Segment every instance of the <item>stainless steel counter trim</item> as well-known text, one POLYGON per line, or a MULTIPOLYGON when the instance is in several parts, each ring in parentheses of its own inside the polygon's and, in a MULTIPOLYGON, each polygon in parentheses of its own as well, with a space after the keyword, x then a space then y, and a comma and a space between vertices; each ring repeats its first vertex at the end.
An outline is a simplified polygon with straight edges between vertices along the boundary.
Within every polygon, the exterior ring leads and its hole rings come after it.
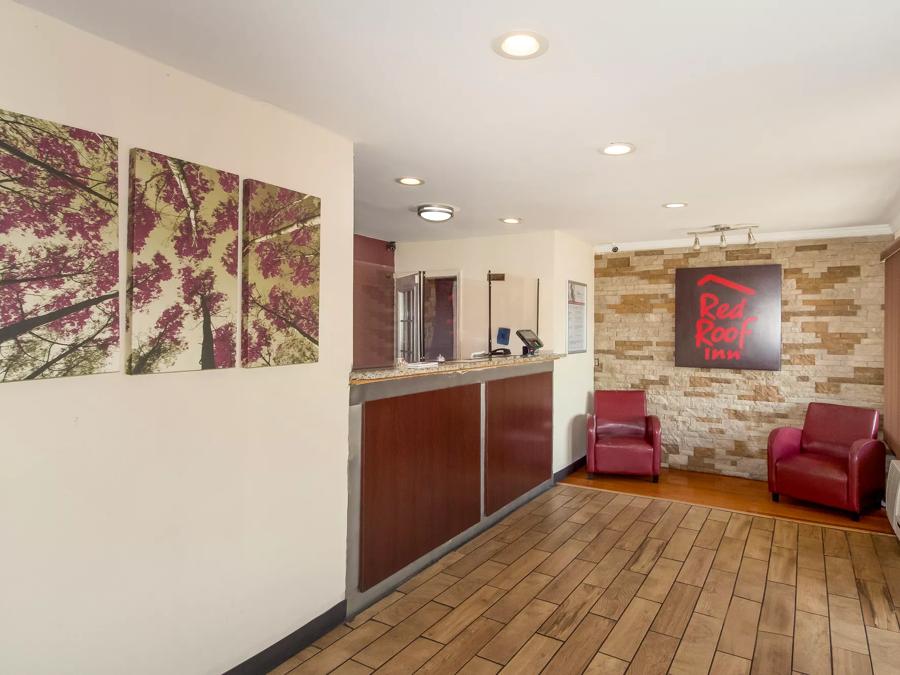
POLYGON ((355 383, 350 386, 349 399, 350 406, 370 401, 455 387, 552 371, 555 359, 549 359, 531 363, 525 362, 489 368, 482 368, 469 371, 455 372, 441 372, 413 377, 383 380, 367 383, 355 383))

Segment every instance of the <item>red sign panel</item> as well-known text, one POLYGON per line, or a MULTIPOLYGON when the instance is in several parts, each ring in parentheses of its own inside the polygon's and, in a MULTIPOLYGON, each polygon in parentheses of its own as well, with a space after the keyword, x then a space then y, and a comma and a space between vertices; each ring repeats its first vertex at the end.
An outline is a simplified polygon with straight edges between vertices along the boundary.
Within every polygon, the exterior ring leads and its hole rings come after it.
POLYGON ((705 268, 685 268, 676 270, 676 321, 675 366, 765 370, 781 370, 781 302, 782 270, 780 264, 705 268))

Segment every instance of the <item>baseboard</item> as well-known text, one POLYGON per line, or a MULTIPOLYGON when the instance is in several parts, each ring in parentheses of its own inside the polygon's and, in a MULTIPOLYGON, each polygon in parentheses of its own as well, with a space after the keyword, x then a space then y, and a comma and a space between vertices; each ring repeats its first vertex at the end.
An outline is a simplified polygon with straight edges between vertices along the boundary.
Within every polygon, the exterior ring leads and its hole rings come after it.
POLYGON ((586 464, 586 456, 583 456, 564 468, 554 473, 553 477, 555 482, 558 482, 586 464))
POLYGON ((227 671, 224 675, 264 675, 308 646, 320 637, 345 620, 346 616, 346 600, 344 600, 287 636, 244 662, 227 671))

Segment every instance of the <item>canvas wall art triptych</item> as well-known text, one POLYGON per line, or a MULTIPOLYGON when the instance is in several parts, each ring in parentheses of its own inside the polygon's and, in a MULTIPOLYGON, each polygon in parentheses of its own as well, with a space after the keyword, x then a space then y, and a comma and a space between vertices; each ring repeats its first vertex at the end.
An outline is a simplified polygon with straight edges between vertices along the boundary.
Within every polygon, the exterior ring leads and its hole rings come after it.
MULTIPOLYGON (((320 198, 251 179, 240 182, 239 175, 143 149, 133 149, 129 158, 126 304, 127 372, 137 374, 235 367, 237 360, 237 314, 241 307, 241 364, 246 367, 300 364, 318 361, 320 198)), ((114 138, 0 109, 0 382, 113 372, 120 369, 119 298, 118 141, 114 138)))

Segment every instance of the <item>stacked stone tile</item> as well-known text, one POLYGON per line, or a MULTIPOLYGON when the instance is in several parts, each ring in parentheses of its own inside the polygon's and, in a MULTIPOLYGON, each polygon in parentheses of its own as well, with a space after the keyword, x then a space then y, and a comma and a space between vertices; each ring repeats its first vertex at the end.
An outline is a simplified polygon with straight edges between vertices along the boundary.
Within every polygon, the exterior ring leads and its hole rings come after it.
POLYGON ((605 389, 630 388, 647 390, 649 407, 662 421, 665 455, 663 459, 670 467, 740 476, 762 480, 766 478, 766 441, 771 428, 784 425, 801 425, 808 401, 821 401, 880 408, 883 402, 883 269, 878 256, 891 240, 890 236, 762 244, 751 248, 736 244, 724 250, 712 246, 696 253, 690 249, 637 251, 595 256, 595 387, 605 389), (741 370, 681 368, 674 367, 674 285, 676 268, 781 263, 784 275, 782 294, 782 370, 776 372, 741 370))

